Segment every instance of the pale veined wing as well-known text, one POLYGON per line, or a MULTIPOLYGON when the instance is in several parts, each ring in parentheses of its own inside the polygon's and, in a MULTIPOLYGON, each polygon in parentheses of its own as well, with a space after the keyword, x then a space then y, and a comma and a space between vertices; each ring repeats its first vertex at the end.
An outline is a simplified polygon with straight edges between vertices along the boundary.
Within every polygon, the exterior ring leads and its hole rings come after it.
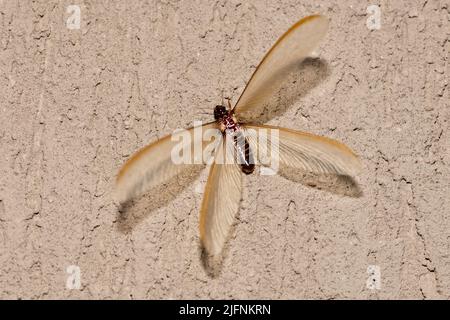
POLYGON ((199 225, 200 233, 200 238, 204 247, 209 254, 218 255, 221 251, 226 241, 233 222, 238 211, 241 198, 242 184, 242 179, 240 166, 234 160, 234 147, 230 141, 230 137, 226 135, 223 143, 217 150, 215 160, 210 169, 209 175, 205 189, 204 196, 200 213, 200 221, 199 225))
POLYGON ((286 33, 282 35, 261 61, 259 65, 256 69, 235 106, 234 111, 240 121, 252 121, 255 115, 259 114, 255 108, 259 110, 264 107, 264 104, 280 86, 283 80, 287 77, 289 73, 295 70, 295 66, 311 54, 325 35, 328 28, 328 21, 325 17, 318 15, 314 15, 302 19, 292 26, 286 33))
POLYGON ((246 124, 244 128, 246 137, 249 141, 250 145, 260 164, 269 163, 279 163, 286 166, 314 173, 323 174, 353 175, 359 172, 361 168, 361 164, 357 155, 353 151, 343 144, 332 139, 307 133, 274 126, 264 125, 256 125, 246 124))
POLYGON ((216 134, 221 138, 221 134, 216 123, 212 122, 201 126, 175 132, 156 141, 137 152, 124 164, 118 174, 116 182, 115 195, 116 200, 123 203, 130 199, 143 193, 151 188, 163 183, 170 179, 190 165, 203 164, 208 160, 208 154, 213 155, 214 149, 210 146, 214 144, 214 139, 210 136, 216 134))

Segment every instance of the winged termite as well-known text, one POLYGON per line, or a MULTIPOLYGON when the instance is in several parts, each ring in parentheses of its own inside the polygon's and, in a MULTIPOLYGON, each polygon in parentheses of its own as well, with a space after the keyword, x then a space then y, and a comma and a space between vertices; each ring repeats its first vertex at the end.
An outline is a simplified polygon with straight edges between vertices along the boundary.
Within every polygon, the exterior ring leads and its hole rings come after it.
MULTIPOLYGON (((294 66, 310 55, 324 36, 328 27, 328 20, 321 15, 313 15, 300 20, 282 35, 261 61, 234 107, 228 101, 228 108, 223 105, 216 106, 214 110, 214 122, 192 128, 184 132, 188 138, 183 149, 187 159, 198 159, 200 150, 208 144, 203 135, 195 135, 196 130, 200 128, 204 131, 217 131, 216 147, 200 155, 202 161, 193 163, 206 163, 212 161, 201 208, 199 225, 201 241, 207 252, 214 255, 220 253, 239 207, 241 196, 241 172, 248 174, 253 172, 256 164, 264 163, 258 147, 268 146, 271 152, 268 158, 287 166, 317 173, 345 175, 354 175, 360 168, 359 159, 348 147, 331 139, 311 134, 278 127, 252 124, 255 115, 270 95, 278 89, 282 79, 294 70, 294 66), (275 132, 276 136, 267 132, 275 132)), ((117 176, 116 193, 118 201, 122 203, 152 187, 157 186, 182 171, 188 163, 173 160, 174 150, 178 143, 169 135, 151 144, 134 154, 124 165, 117 176)))

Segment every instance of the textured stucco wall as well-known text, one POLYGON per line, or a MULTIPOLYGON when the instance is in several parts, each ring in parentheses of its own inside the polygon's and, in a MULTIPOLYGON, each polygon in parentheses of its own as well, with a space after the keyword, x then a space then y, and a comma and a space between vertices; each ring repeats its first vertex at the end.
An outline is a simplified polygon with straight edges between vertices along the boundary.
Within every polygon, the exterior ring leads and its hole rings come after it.
POLYGON ((433 298, 450 298, 450 111, 449 98, 450 4, 448 0, 394 1, 187 1, 51 1, 1 0, 0 11, 0 298, 433 298), (356 179, 357 185, 335 179, 318 181, 315 177, 299 177, 292 174, 246 177, 240 213, 222 261, 209 261, 200 254, 198 234, 198 214, 206 171, 178 180, 139 199, 122 217, 110 197, 116 172, 130 154, 155 139, 199 120, 210 120, 213 106, 220 101, 222 90, 235 101, 261 57, 284 31, 301 17, 320 12, 331 19, 330 30, 318 53, 322 60, 305 65, 296 82, 287 89, 296 92, 288 101, 281 101, 270 123, 332 137, 346 143, 362 157, 364 169, 356 179), (66 8, 73 3, 81 7, 81 29, 66 28, 66 8), (368 30, 366 8, 373 3, 381 7, 381 29, 368 30), (380 266, 381 290, 369 290, 366 286, 368 265, 380 266), (78 265, 81 272, 81 289, 67 290, 67 266, 78 265))

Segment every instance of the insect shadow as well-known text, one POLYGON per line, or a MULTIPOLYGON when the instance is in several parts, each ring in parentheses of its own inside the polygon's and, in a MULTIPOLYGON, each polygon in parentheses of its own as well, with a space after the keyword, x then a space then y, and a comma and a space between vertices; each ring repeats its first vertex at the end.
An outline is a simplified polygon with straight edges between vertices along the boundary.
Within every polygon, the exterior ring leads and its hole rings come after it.
MULTIPOLYGON (((322 59, 307 58, 297 65, 293 66, 293 72, 284 79, 279 89, 262 105, 254 110, 254 123, 264 123, 281 116, 295 103, 329 76, 329 70, 328 63, 322 59)), ((119 207, 118 218, 118 229, 124 233, 128 233, 151 213, 156 210, 165 206, 172 201, 195 180, 199 177, 200 173, 205 167, 200 165, 187 166, 181 173, 167 181, 164 185, 153 188, 137 199, 128 201, 119 207), (160 192, 163 188, 165 192, 160 192)), ((345 196, 360 197, 362 193, 358 185, 350 176, 318 175, 304 172, 294 169, 281 166, 278 174, 291 181, 317 189, 345 196)), ((209 277, 216 278, 221 274, 223 263, 230 249, 228 240, 220 256, 209 256, 200 242, 198 247, 200 258, 204 269, 209 277)), ((233 224, 229 234, 234 235, 236 224, 233 224)))

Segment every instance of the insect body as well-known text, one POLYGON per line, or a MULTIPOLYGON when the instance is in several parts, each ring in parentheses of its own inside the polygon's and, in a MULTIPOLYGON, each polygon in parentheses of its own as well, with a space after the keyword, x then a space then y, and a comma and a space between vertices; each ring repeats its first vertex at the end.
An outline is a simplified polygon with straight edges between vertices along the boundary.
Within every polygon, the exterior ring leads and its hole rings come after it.
POLYGON ((241 166, 242 171, 246 174, 250 174, 254 171, 255 167, 255 163, 252 151, 250 147, 249 143, 244 134, 239 124, 236 119, 232 114, 232 111, 228 111, 225 106, 219 105, 215 107, 214 114, 215 119, 218 123, 221 131, 223 135, 228 135, 230 140, 232 139, 235 151, 236 160, 241 166))
MULTIPOLYGON (((276 152, 271 153, 269 157, 285 166, 320 174, 354 175, 360 168, 360 162, 357 156, 345 145, 334 140, 304 132, 279 127, 252 124, 254 118, 261 114, 261 108, 268 99, 279 87, 280 82, 296 69, 295 66, 308 56, 318 45, 325 35, 328 27, 328 20, 320 15, 313 15, 299 21, 283 34, 264 57, 254 72, 234 107, 216 106, 214 110, 214 121, 201 126, 202 130, 217 130, 222 139, 218 148, 215 149, 200 211, 199 229, 201 242, 208 253, 215 255, 220 253, 228 236, 229 230, 239 209, 242 190, 242 172, 248 174, 253 172, 256 164, 262 163, 260 153, 255 151, 261 143, 257 134, 267 131, 276 131, 277 135, 268 135, 262 140, 272 146, 278 145, 276 152), (231 162, 223 163, 217 161, 229 152, 231 148, 236 153, 231 162)), ((171 156, 178 143, 169 135, 145 147, 136 153, 124 164, 117 177, 116 186, 116 198, 121 203, 165 182, 185 169, 185 165, 173 162, 171 156)), ((187 130, 190 136, 188 148, 184 149, 194 157, 198 156, 197 146, 205 144, 201 137, 195 134, 198 127, 187 130)))

